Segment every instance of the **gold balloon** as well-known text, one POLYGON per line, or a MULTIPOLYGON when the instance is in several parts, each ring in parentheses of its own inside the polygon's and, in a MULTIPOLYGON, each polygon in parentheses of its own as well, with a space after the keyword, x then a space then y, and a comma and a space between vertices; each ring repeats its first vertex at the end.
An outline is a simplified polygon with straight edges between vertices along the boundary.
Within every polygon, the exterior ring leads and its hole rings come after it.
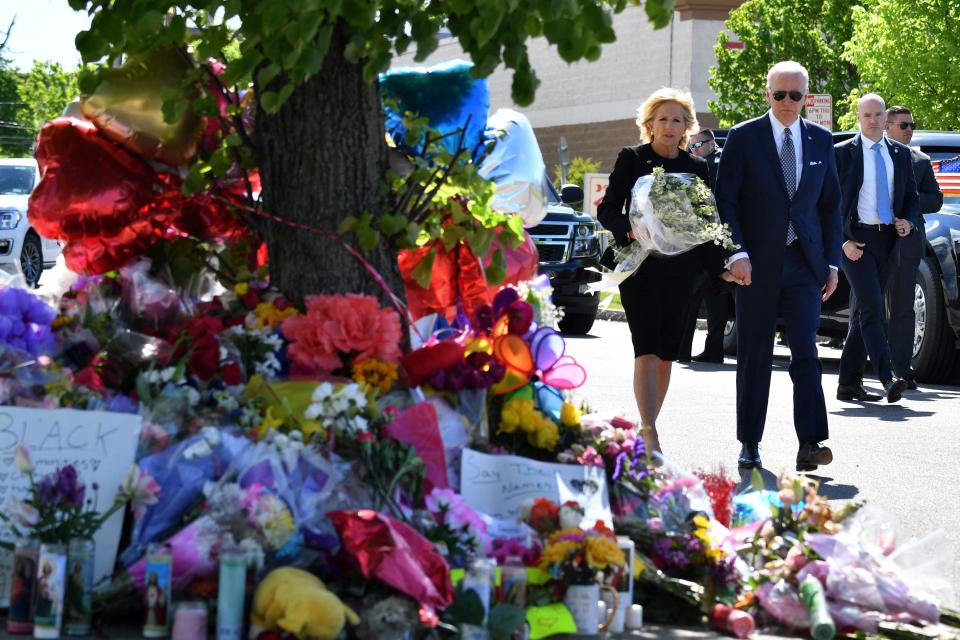
POLYGON ((162 110, 165 91, 179 90, 190 67, 188 60, 174 48, 156 50, 140 57, 134 57, 121 67, 108 70, 104 79, 92 94, 81 98, 81 109, 84 116, 93 122, 104 135, 144 158, 175 166, 186 166, 196 154, 201 131, 202 120, 193 110, 194 91, 187 96, 188 106, 179 119, 171 123, 164 121, 162 110))

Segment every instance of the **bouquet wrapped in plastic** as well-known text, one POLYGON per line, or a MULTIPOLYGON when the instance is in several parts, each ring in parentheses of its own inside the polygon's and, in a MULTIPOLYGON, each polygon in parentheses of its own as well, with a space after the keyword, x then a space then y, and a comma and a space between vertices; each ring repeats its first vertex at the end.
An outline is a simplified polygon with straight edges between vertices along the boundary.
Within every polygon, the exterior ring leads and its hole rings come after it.
POLYGON ((629 219, 637 240, 621 250, 617 256, 617 264, 612 279, 620 283, 634 272, 650 254, 667 256, 680 254, 711 241, 727 250, 736 249, 729 226, 720 221, 714 198, 708 186, 699 178, 691 174, 666 173, 662 167, 656 167, 652 173, 639 178, 632 189, 629 219))

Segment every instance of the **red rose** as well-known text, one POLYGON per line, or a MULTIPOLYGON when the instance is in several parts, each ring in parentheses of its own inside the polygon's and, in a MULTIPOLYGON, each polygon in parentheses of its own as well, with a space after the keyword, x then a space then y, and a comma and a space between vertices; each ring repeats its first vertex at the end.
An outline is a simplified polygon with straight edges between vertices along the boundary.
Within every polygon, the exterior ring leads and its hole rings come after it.
POLYGON ((187 371, 204 382, 209 380, 219 371, 220 345, 216 338, 210 335, 206 335, 193 340, 187 364, 187 371))
POLYGON ((221 377, 226 385, 232 386, 242 384, 243 380, 243 376, 241 368, 237 363, 230 363, 225 365, 220 369, 221 377))
POLYGON ((94 390, 103 391, 105 386, 99 374, 93 366, 87 366, 76 374, 73 379, 74 383, 94 390))

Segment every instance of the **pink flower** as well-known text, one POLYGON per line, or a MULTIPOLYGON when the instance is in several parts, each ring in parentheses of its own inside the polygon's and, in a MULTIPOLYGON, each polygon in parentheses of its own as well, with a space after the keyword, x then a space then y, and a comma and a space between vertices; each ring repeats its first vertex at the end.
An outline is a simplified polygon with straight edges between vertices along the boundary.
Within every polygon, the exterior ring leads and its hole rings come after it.
POLYGON ((375 358, 389 362, 395 361, 400 357, 401 325, 399 315, 392 309, 381 308, 374 297, 358 294, 311 295, 305 298, 306 310, 304 314, 287 318, 281 326, 281 332, 290 342, 289 355, 294 364, 304 371, 316 373, 329 373, 345 365, 340 356, 349 354, 356 360, 375 358))
POLYGON ((19 500, 15 497, 11 497, 8 504, 8 512, 17 522, 26 527, 32 527, 38 524, 40 520, 40 515, 36 508, 19 500))
POLYGON ((25 443, 21 442, 16 445, 14 452, 14 460, 17 470, 21 473, 28 475, 34 471, 34 465, 32 461, 32 457, 29 449, 25 443))
POLYGON ((664 532, 665 528, 663 521, 660 517, 650 517, 646 522, 647 529, 652 533, 660 533, 664 532))
POLYGON ((451 510, 455 505, 459 505, 463 499, 451 489, 435 488, 425 497, 425 506, 432 514, 438 514, 442 509, 451 510))
POLYGON ((148 505, 157 504, 160 494, 161 488, 154 478, 145 470, 134 463, 123 477, 120 488, 120 495, 130 502, 131 509, 136 520, 140 518, 148 505))
POLYGON ((603 462, 602 458, 592 446, 588 446, 582 455, 578 457, 578 462, 583 465, 592 466, 603 466, 603 462))
POLYGON ((606 455, 609 457, 616 457, 621 451, 621 447, 618 443, 614 442, 608 442, 606 450, 606 455))

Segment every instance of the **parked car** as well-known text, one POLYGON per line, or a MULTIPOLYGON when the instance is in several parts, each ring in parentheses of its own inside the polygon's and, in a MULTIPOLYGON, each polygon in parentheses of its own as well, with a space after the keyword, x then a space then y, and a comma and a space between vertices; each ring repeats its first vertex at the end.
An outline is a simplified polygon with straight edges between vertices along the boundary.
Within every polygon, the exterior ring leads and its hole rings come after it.
MULTIPOLYGON (((944 194, 944 204, 939 212, 925 214, 926 251, 916 276, 915 303, 916 324, 913 357, 913 366, 916 378, 922 382, 941 382, 949 379, 960 358, 960 263, 960 185, 957 174, 945 174, 937 172, 936 176, 944 194)), ((849 287, 841 270, 837 292, 823 305, 819 334, 830 337, 845 337, 849 318, 849 287)), ((910 145, 917 147, 937 162, 960 155, 960 132, 915 131, 910 145)), ((736 351, 736 323, 732 317, 727 324, 724 340, 724 351, 733 356, 736 351)), ((840 142, 853 136, 856 132, 835 132, 835 141, 840 142)))
POLYGON ((0 159, 0 269, 12 273, 22 273, 28 286, 36 287, 44 268, 53 266, 62 249, 58 242, 42 238, 31 226, 27 218, 28 200, 40 177, 36 161, 31 158, 0 159))
POLYGON ((559 322, 559 328, 564 333, 579 335, 589 333, 598 312, 599 293, 587 293, 588 285, 601 279, 599 272, 587 268, 599 269, 600 247, 597 222, 589 216, 577 211, 569 205, 582 203, 584 197, 582 188, 576 185, 565 185, 559 194, 550 181, 544 175, 543 190, 548 202, 547 216, 540 223, 528 230, 539 251, 539 273, 548 275, 553 289, 553 303, 563 309, 563 317, 559 322))

